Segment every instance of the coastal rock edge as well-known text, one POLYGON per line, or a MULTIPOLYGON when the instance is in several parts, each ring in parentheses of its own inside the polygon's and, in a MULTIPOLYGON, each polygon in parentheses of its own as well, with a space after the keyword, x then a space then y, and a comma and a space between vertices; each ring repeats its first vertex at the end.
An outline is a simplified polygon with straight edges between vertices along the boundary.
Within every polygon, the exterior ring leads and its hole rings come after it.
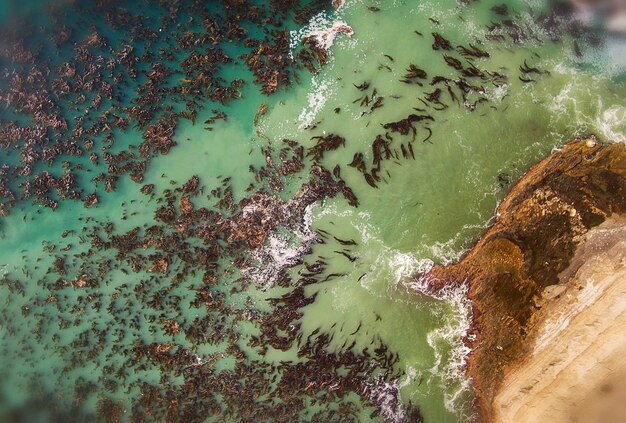
POLYGON ((467 371, 473 382, 480 421, 521 421, 517 412, 536 402, 538 392, 542 395, 540 403, 554 401, 552 407, 535 407, 534 422, 550 417, 550 421, 570 421, 568 417, 576 408, 569 403, 589 399, 594 388, 606 394, 612 385, 603 382, 602 377, 585 387, 573 374, 599 374, 596 370, 626 354, 626 342, 620 342, 622 331, 614 325, 626 318, 626 289, 619 284, 626 286, 626 262, 623 243, 626 224, 626 147, 621 143, 602 145, 593 137, 572 141, 530 169, 514 187, 498 208, 495 222, 459 263, 446 266, 435 266, 429 272, 415 276, 426 279, 434 292, 454 283, 468 283, 468 294, 473 304, 473 324, 467 340, 472 349, 467 364, 467 371), (599 356, 592 362, 583 354, 596 348, 599 356), (602 332, 585 332, 584 328, 594 324, 602 326, 602 332), (541 411, 553 410, 558 403, 561 414, 545 415, 541 411), (603 307, 607 309, 607 322, 602 319, 603 307), (567 348, 575 339, 578 344, 575 349, 567 348))

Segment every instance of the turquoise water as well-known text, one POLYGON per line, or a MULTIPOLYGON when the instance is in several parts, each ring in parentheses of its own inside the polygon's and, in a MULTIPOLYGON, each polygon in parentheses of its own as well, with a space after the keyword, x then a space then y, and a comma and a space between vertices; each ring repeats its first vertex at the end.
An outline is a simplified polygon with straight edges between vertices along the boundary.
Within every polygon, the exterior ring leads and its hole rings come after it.
MULTIPOLYGON (((608 48, 573 39, 564 29, 546 29, 540 17, 550 9, 542 2, 507 1, 507 17, 492 10, 502 2, 408 1, 367 2, 354 0, 335 12, 329 7, 297 23, 289 12, 282 23, 296 58, 303 38, 340 20, 352 27, 353 35, 338 34, 324 66, 314 73, 297 68, 298 80, 266 97, 239 56, 249 51, 242 41, 217 44, 235 61, 214 72, 225 80, 246 79, 236 99, 225 105, 202 98, 195 120, 179 119, 168 155, 152 154, 140 184, 121 174, 113 193, 90 179, 107 170, 103 152, 138 154, 145 126, 114 131, 113 144, 94 136, 98 165, 89 161, 89 153, 34 164, 34 174, 47 169, 58 177, 68 169, 77 174, 84 195, 96 191, 100 202, 87 210, 80 201, 60 200, 56 211, 19 198, 2 222, 1 260, 4 276, 2 287, 0 415, 3 421, 92 420, 97 413, 112 420, 235 421, 339 421, 414 421, 439 422, 471 421, 472 391, 462 367, 468 350, 462 342, 472 318, 462 287, 430 298, 411 275, 434 264, 456 261, 490 223, 499 200, 531 165, 572 138, 594 132, 605 143, 626 140, 624 72, 608 48), (311 202, 302 212, 291 203, 285 207, 287 218, 267 233, 261 247, 240 246, 226 235, 204 236, 217 220, 245 213, 245 200, 262 191, 277 202, 293 200, 312 178, 317 164, 331 171, 339 165, 340 177, 358 198, 359 207, 352 207, 341 194, 311 202), (159 208, 171 202, 179 218, 182 185, 197 174, 200 188, 187 195, 196 210, 205 207, 215 215, 196 215, 186 230, 158 218, 159 208), (303 147, 303 169, 285 176, 270 166, 298 154, 284 139, 303 147), (310 149, 331 133, 343 137, 345 142, 316 161, 310 149), (107 242, 136 228, 139 241, 129 249, 107 242), (413 115, 426 116, 404 131, 388 125, 413 115), (379 135, 388 149, 377 167, 372 143, 379 135), (440 34, 452 48, 433 50, 434 32, 440 34), (472 45, 490 57, 464 57, 461 52, 472 45), (236 206, 218 208, 228 186, 236 206), (225 112, 229 118, 205 124, 214 109, 225 112), (365 172, 348 164, 361 152, 365 172), (160 257, 168 260, 165 272, 152 267, 160 257), (410 76, 412 65, 424 71, 427 77, 410 76), (468 92, 464 102, 459 79, 463 76, 468 92), (146 184, 154 184, 152 195, 139 192, 146 184), (486 27, 511 18, 512 23, 490 29, 486 27), (208 257, 211 247, 219 251, 218 257, 208 257), (105 245, 93 244, 96 232, 105 245)), ((91 23, 108 41, 93 53, 110 54, 132 42, 137 56, 169 50, 185 25, 201 34, 199 5, 176 12, 156 5, 124 4, 158 35, 152 44, 128 27, 112 29, 86 2, 61 9, 59 21, 75 28, 65 48, 45 40, 42 49, 54 69, 76 54, 71 46, 92 32, 91 23)), ((137 80, 123 76, 115 87, 119 96, 83 113, 59 99, 64 116, 84 115, 95 122, 109 106, 117 116, 133 104, 133 90, 147 82, 142 73, 161 61, 176 70, 187 50, 172 48, 172 55, 139 60, 137 80)), ((183 111, 190 98, 165 90, 152 122, 168 110, 183 111)), ((190 76, 174 73, 155 89, 182 86, 190 76)), ((9 120, 29 118, 7 106, 0 117, 6 129, 9 120)), ((10 146, 3 150, 4 163, 15 166, 20 153, 10 146)), ((224 8, 215 3, 205 9, 223 23, 224 8)), ((260 38, 264 26, 244 21, 249 34, 260 38)), ((17 194, 25 177, 15 175, 9 182, 17 194)))

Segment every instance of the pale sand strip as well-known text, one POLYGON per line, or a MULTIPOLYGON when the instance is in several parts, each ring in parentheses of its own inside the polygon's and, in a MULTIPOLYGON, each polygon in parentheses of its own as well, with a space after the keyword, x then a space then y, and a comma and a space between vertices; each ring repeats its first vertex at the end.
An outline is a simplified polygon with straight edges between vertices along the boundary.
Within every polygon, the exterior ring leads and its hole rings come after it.
POLYGON ((577 251, 570 267, 561 276, 567 279, 564 291, 553 290, 548 292, 541 310, 536 315, 536 330, 531 339, 536 339, 533 353, 508 373, 493 403, 495 421, 520 423, 525 422, 562 422, 601 423, 626 422, 626 220, 610 219, 588 232, 577 251))

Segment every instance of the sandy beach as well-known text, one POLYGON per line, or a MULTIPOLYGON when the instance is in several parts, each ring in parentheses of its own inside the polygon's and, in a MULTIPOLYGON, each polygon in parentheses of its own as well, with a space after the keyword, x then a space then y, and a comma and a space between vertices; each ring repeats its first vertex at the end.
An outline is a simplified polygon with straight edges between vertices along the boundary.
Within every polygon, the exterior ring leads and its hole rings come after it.
POLYGON ((534 316, 538 323, 535 334, 535 344, 531 353, 508 373, 494 400, 494 420, 502 422, 617 422, 626 420, 626 337, 624 332, 626 327, 626 218, 610 219, 588 232, 577 250, 571 265, 560 275, 562 280, 558 290, 545 292, 540 311, 534 316))

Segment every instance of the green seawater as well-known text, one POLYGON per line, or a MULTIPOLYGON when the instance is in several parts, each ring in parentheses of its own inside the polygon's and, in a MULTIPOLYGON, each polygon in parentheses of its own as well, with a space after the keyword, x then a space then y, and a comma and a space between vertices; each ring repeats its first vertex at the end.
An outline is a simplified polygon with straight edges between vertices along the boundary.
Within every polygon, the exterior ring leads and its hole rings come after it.
MULTIPOLYGON (((312 137, 337 133, 346 139, 346 146, 326 153, 321 163, 328 169, 341 166, 341 176, 359 198, 359 208, 350 207, 341 196, 314 204, 299 233, 271 233, 254 269, 249 269, 250 287, 228 300, 241 310, 268 310, 267 300, 290 291, 273 283, 276 270, 319 230, 357 243, 347 248, 328 237, 327 243, 313 243, 305 261, 325 260, 328 273, 341 274, 326 282, 305 287, 308 296, 316 292, 315 301, 302 309, 301 332, 304 338, 319 331, 335 336, 326 349, 337 352, 349 346, 359 352, 379 338, 399 359, 395 366, 401 376, 387 384, 399 389, 401 402, 419 405, 425 422, 471 421, 472 390, 462 368, 468 351, 463 342, 472 318, 462 285, 433 297, 423 294, 423 282, 410 276, 435 264, 457 261, 493 220, 496 207, 517 179, 535 163, 575 137, 593 133, 603 142, 626 142, 626 90, 623 71, 602 47, 584 47, 583 57, 575 57, 572 37, 563 33, 557 42, 547 30, 538 26, 533 18, 548 7, 541 1, 506 0, 509 9, 536 37, 519 43, 486 39, 486 26, 496 19, 491 8, 503 1, 370 1, 350 0, 338 11, 325 11, 305 27, 294 27, 290 36, 296 44, 316 29, 329 28, 336 19, 346 22, 355 33, 337 35, 326 64, 316 75, 300 74, 301 83, 267 98, 253 84, 243 88, 243 98, 227 105, 228 122, 218 121, 210 133, 202 125, 212 107, 207 107, 194 125, 184 120, 176 130, 177 145, 167 155, 153 158, 143 181, 159 193, 198 174, 209 191, 229 175, 236 200, 242 199, 255 176, 247 169, 265 164, 261 147, 280 147, 282 139, 296 140, 307 148, 316 144, 312 137), (432 32, 440 33, 455 46, 476 43, 491 56, 473 60, 478 68, 507 75, 506 83, 484 84, 484 101, 472 110, 442 94, 448 107, 439 111, 419 100, 434 89, 428 81, 438 74, 452 79, 457 72, 442 59, 443 52, 462 59, 457 53, 432 50, 432 32), (394 134, 391 146, 398 158, 383 161, 377 188, 370 187, 358 170, 347 165, 359 151, 371 161, 371 144, 386 123, 401 120, 411 113, 430 113, 435 119, 427 125, 432 134, 418 124, 417 136, 394 134), (422 86, 400 82, 411 63, 429 73, 422 86), (517 78, 524 63, 547 72, 528 84, 517 78), (360 101, 363 96, 383 97, 383 107, 372 110, 360 101), (252 121, 261 103, 269 105, 257 128, 252 121), (400 145, 411 143, 415 158, 403 158, 400 145), (370 86, 362 92, 354 86, 365 82, 370 86), (354 262, 336 251, 347 252, 354 262)), ((70 408, 78 378, 99 385, 104 366, 123 366, 124 359, 112 346, 130 346, 137 340, 190 345, 182 334, 170 336, 150 323, 150 318, 192 320, 204 310, 183 306, 183 316, 141 308, 130 287, 142 280, 163 284, 152 274, 111 271, 101 283, 104 304, 99 311, 87 307, 76 315, 66 312, 82 293, 68 286, 56 292, 56 301, 44 301, 49 294, 39 283, 54 257, 43 250, 47 243, 72 246, 67 280, 81 273, 79 230, 89 222, 114 222, 118 234, 151 222, 159 204, 139 192, 140 186, 124 175, 113 193, 101 193, 99 206, 85 210, 79 202, 63 202, 55 212, 22 201, 1 223, 0 268, 6 278, 21 280, 24 292, 18 295, 3 284, 0 289, 4 304, 0 313, 0 417, 17 408, 27 421, 48 421, 53 418, 39 402, 53 401, 59 409, 70 408), (86 329, 107 329, 104 341, 90 341, 103 349, 87 360, 83 352, 65 348, 86 329), (139 329, 124 328, 121 317, 141 319, 139 329), (22 316, 22 307, 37 302, 28 316, 22 316), (63 370, 72 359, 80 363, 68 372, 63 370), (106 313, 107 305, 115 301, 117 313, 106 313), (33 331, 41 332, 41 340, 33 338, 33 331), (61 320, 74 322, 61 329, 61 320), (68 229, 76 232, 61 238, 68 229)), ((139 394, 133 382, 160 383, 163 375, 157 366, 129 373, 110 396, 122 401, 130 414, 132 398, 139 394)), ((269 349, 262 357, 244 341, 259 331, 252 323, 238 325, 241 348, 253 359, 269 362, 298 361, 297 351, 269 349)), ((365 408, 359 416, 359 421, 401 420, 398 410, 390 409, 373 418, 365 408)), ((290 198, 307 178, 296 173, 280 195, 290 198)), ((190 280, 175 289, 182 305, 192 301, 190 280)), ((222 351, 209 344, 197 346, 195 353, 202 357, 222 351)), ((98 395, 91 395, 81 406, 86 415, 95 409, 98 395)), ((233 361, 225 357, 214 365, 229 369, 233 361)), ((301 264, 288 270, 293 279, 304 269, 301 264)), ((130 132, 121 135, 116 144, 139 135, 130 132)), ((195 205, 211 207, 213 202, 200 198, 195 205)), ((381 390, 375 401, 384 404, 386 392, 381 390)), ((248 72, 233 66, 233 74, 248 72)))

